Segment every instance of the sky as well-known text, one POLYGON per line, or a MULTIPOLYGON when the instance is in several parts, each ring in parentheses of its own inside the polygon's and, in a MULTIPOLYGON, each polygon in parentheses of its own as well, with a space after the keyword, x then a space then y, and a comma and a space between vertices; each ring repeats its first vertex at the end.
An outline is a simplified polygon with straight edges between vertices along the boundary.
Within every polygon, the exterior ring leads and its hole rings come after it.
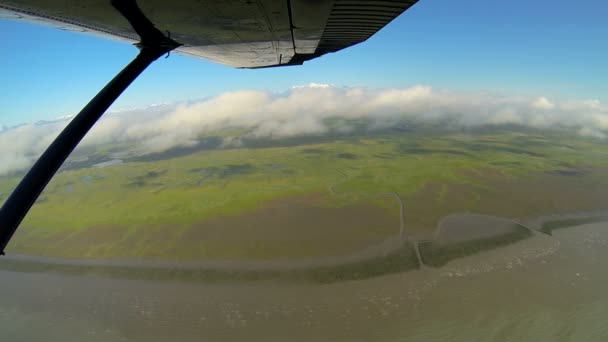
MULTIPOLYGON (((485 93, 547 99, 551 102, 572 100, 608 102, 608 3, 600 0, 561 1, 535 0, 490 1, 484 0, 420 0, 417 4, 363 44, 307 62, 303 66, 256 70, 235 69, 176 54, 158 60, 129 88, 113 106, 113 110, 159 103, 203 99, 238 90, 283 92, 294 86, 313 83, 330 84, 339 87, 361 87, 372 89, 424 87, 459 92, 485 93)), ((76 113, 119 71, 138 53, 134 47, 125 43, 18 21, 0 20, 0 42, 3 47, 0 57, 0 127, 55 118, 76 113)))

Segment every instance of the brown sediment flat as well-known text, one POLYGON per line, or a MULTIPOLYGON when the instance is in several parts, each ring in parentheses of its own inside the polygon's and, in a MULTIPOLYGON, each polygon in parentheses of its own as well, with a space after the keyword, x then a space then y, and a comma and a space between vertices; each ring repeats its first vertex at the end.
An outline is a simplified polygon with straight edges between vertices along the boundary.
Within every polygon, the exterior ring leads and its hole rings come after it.
POLYGON ((473 214, 454 214, 446 217, 441 220, 438 225, 436 234, 433 242, 439 244, 451 244, 480 239, 495 238, 513 232, 516 225, 514 222, 504 219, 485 215, 473 214))
POLYGON ((320 193, 271 200, 255 210, 243 214, 213 218, 191 225, 153 225, 131 229, 119 226, 104 226, 100 225, 53 235, 40 233, 30 234, 28 229, 20 230, 8 252, 60 257, 79 257, 105 259, 138 258, 151 258, 163 260, 220 260, 224 259, 255 260, 314 258, 351 254, 382 243, 389 236, 398 235, 401 227, 398 212, 398 202, 393 199, 388 203, 395 206, 395 210, 388 210, 386 206, 378 205, 378 198, 345 207, 328 207, 327 199, 320 193), (29 235, 44 236, 42 240, 29 235))
POLYGON ((89 246, 97 244, 102 244, 116 242, 118 238, 123 236, 126 232, 125 227, 102 225, 96 225, 84 229, 75 231, 60 242, 69 245, 87 245, 89 246))
POLYGON ((384 207, 374 205, 371 201, 340 208, 319 206, 323 199, 319 194, 272 201, 264 207, 247 214, 215 218, 190 227, 149 227, 140 236, 115 227, 96 227, 76 233, 54 244, 66 248, 63 253, 55 249, 49 254, 60 258, 14 256, 2 268, 27 272, 38 272, 45 269, 71 274, 92 273, 122 277, 170 278, 178 276, 185 280, 216 281, 235 281, 269 279, 303 280, 325 283, 366 278, 416 269, 418 265, 413 249, 399 234, 401 227, 399 218, 384 207), (77 251, 82 258, 77 259, 61 258, 73 256, 71 251, 77 251), (115 243, 107 243, 114 236, 115 243))
POLYGON ((59 232, 52 232, 44 233, 30 227, 24 227, 18 231, 9 248, 8 251, 12 253, 18 252, 34 255, 65 257, 75 257, 82 258, 104 256, 111 258, 116 256, 111 254, 113 249, 133 250, 134 244, 130 248, 124 245, 128 236, 129 232, 127 228, 119 226, 99 225, 95 225, 90 227, 78 230, 67 230, 59 232))
POLYGON ((299 196, 273 201, 254 211, 246 214, 220 217, 203 221, 185 230, 178 244, 191 252, 205 254, 205 248, 213 247, 215 258, 243 258, 264 259, 332 256, 350 253, 378 243, 387 237, 399 233, 400 219, 388 210, 375 204, 370 201, 343 207, 325 207, 321 195, 316 195, 299 196))
POLYGON ((420 190, 413 194, 403 198, 407 220, 407 229, 414 239, 427 239, 431 238, 440 219, 445 216, 455 212, 461 212, 473 209, 472 203, 473 199, 477 197, 472 186, 465 184, 453 184, 442 182, 427 182, 420 190))

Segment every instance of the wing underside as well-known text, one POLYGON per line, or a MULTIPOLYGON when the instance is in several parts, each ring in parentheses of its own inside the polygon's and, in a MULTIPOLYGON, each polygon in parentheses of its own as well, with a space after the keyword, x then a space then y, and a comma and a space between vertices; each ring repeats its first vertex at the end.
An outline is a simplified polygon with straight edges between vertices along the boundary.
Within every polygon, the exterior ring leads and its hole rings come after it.
MULTIPOLYGON (((137 3, 149 20, 160 30, 182 45, 176 51, 238 68, 254 68, 301 64, 306 61, 365 41, 414 4, 417 0, 241 0, 215 1, 211 0, 163 1, 142 1, 137 3)), ((99 34, 135 43, 140 39, 125 19, 113 8, 108 0, 84 0, 80 1, 64 0, 51 1, 35 0, 0 0, 0 16, 42 22, 67 30, 99 34)))

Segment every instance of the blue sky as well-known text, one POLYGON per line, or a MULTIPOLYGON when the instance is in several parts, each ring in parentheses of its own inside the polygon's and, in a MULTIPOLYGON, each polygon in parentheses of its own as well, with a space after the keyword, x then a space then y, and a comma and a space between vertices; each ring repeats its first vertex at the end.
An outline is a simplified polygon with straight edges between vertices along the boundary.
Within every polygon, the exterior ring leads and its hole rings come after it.
MULTIPOLYGON (((158 103, 203 98, 227 91, 241 89, 259 89, 282 91, 296 85, 312 83, 329 83, 339 86, 396 87, 400 88, 420 84, 445 89, 547 97, 554 99, 596 99, 608 103, 608 2, 597 0, 562 1, 534 0, 491 1, 483 0, 422 0, 411 9, 365 43, 307 63, 303 66, 260 70, 240 70, 174 54, 168 59, 159 59, 130 87, 114 105, 114 109, 158 103)), ((53 118, 78 112, 116 73, 136 55, 137 50, 129 44, 22 22, 0 20, 0 41, 3 47, 0 57, 0 126, 53 118)))

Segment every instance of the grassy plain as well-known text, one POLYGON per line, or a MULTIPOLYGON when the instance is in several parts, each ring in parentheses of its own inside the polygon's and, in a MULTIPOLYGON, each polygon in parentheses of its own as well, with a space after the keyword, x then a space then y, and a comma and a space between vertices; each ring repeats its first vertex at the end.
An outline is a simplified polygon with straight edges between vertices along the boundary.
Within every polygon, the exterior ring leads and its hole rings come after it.
MULTIPOLYGON (((538 131, 511 127, 468 130, 446 130, 422 128, 369 132, 364 130, 355 134, 270 140, 243 140, 243 147, 225 148, 213 143, 226 137, 204 137, 199 147, 140 157, 125 155, 123 164, 97 167, 92 164, 111 160, 116 151, 128 150, 130 146, 107 146, 94 151, 81 151, 51 182, 31 211, 8 248, 8 252, 50 256, 97 258, 141 258, 187 260, 261 260, 315 258, 351 254, 400 233, 400 197, 403 201, 406 236, 422 239, 432 235, 439 219, 452 213, 471 212, 521 219, 545 214, 604 209, 608 199, 608 144, 601 140, 583 138, 575 133, 538 131)), ((15 176, 0 178, 0 201, 4 200, 19 179, 15 176)))

